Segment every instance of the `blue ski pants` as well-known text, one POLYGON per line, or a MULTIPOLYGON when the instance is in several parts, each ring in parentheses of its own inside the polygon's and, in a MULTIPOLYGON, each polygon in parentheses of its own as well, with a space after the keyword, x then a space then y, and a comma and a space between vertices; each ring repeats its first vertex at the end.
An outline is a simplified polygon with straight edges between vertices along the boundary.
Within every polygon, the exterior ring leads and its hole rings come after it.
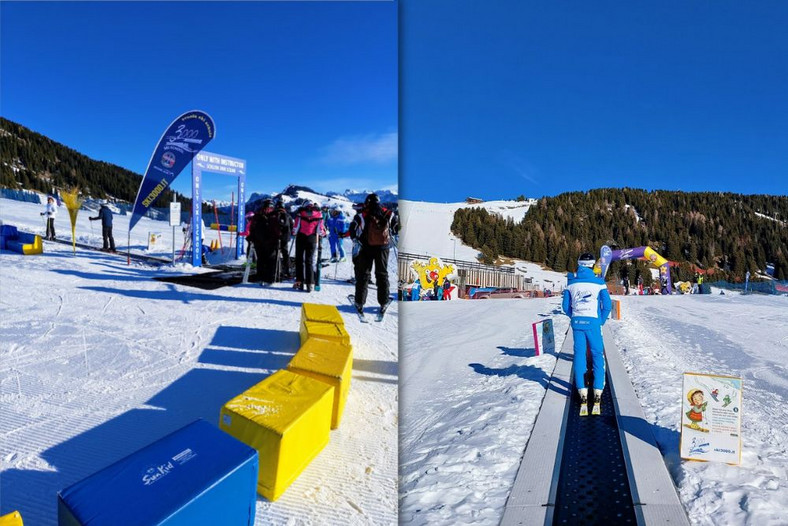
POLYGON ((574 369, 575 385, 578 389, 585 387, 584 376, 588 368, 586 351, 590 348, 594 378, 593 389, 603 389, 605 384, 605 371, 604 348, 603 338, 599 327, 594 327, 589 330, 583 329, 573 329, 574 347, 574 369))
POLYGON ((331 255, 332 258, 336 257, 345 258, 345 252, 343 247, 342 238, 329 234, 329 240, 331 255))

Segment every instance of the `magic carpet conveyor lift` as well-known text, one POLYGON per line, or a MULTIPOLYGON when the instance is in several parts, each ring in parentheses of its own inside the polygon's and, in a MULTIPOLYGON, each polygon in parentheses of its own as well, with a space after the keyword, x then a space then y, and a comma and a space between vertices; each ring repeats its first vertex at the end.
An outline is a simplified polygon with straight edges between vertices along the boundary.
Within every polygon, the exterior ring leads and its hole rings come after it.
POLYGON ((567 333, 504 511, 501 526, 572 524, 620 524, 689 526, 689 521, 633 388, 609 330, 603 327, 605 342, 608 386, 603 395, 603 415, 580 417, 578 411, 579 403, 572 384, 573 340, 571 330, 567 333))

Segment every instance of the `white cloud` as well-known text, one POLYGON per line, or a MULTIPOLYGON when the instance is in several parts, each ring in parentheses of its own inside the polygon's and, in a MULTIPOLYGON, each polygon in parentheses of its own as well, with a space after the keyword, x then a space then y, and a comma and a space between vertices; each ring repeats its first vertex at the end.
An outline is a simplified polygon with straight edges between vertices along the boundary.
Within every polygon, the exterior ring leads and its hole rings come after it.
POLYGON ((528 181, 535 184, 539 184, 537 177, 539 174, 539 170, 531 163, 518 154, 505 149, 497 158, 500 163, 516 172, 519 176, 528 181))
POLYGON ((319 161, 326 164, 350 165, 371 163, 376 164, 383 164, 398 160, 398 135, 396 131, 382 134, 370 134, 362 136, 344 137, 338 139, 323 149, 323 155, 319 161))

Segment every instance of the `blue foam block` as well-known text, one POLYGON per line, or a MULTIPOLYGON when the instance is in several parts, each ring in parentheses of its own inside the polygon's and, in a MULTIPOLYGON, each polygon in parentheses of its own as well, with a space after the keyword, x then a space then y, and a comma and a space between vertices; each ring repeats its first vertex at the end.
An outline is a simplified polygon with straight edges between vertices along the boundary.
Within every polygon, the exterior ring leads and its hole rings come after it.
POLYGON ((19 232, 17 235, 17 241, 23 244, 30 244, 34 243, 36 235, 32 234, 23 232, 19 232))
POLYGON ((198 420, 59 492, 58 497, 58 524, 71 526, 128 525, 206 525, 210 524, 249 525, 254 524, 258 467, 258 457, 256 451, 203 420, 198 420))
POLYGON ((18 232, 16 227, 12 225, 0 225, 0 250, 4 250, 8 249, 7 243, 17 238, 18 232))
POLYGON ((13 225, 0 225, 0 234, 7 237, 14 238, 17 236, 18 232, 17 228, 13 225))

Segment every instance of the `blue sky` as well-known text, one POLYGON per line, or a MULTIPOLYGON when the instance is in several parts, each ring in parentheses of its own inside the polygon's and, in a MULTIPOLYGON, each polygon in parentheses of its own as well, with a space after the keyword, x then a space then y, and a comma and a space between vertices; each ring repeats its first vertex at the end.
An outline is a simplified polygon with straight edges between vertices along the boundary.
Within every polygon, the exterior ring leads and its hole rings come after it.
MULTIPOLYGON (((2 115, 93 158, 143 173, 158 139, 172 120, 185 111, 199 108, 212 115, 218 133, 206 150, 248 160, 248 192, 281 191, 289 183, 304 184, 320 191, 396 187, 398 122, 397 11, 394 2, 157 2, 11 3, 0 3, 2 76, 0 98, 2 115)), ((224 175, 206 175, 204 199, 229 199, 236 183, 224 175)), ((173 188, 191 195, 189 167, 174 181, 173 188)))
POLYGON ((487 199, 550 195, 599 187, 630 187, 692 191, 723 191, 788 195, 788 3, 779 1, 740 2, 734 1, 595 2, 406 0, 401 3, 400 194, 402 198, 445 202, 475 196, 487 199))

